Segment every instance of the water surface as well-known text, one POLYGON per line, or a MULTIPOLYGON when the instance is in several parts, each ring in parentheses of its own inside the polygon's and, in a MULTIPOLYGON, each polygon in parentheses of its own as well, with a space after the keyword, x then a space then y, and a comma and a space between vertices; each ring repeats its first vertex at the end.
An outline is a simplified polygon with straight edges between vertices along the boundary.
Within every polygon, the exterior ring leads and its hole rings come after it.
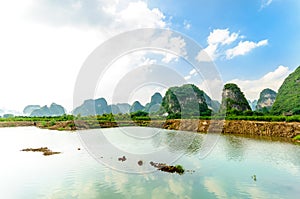
MULTIPOLYGON (((102 129, 103 135, 115 146, 128 157, 128 161, 121 162, 116 159, 121 155, 103 151, 98 155, 112 164, 111 168, 105 166, 100 161, 95 159, 95 154, 90 154, 90 149, 85 147, 77 133, 44 130, 32 127, 20 127, 18 128, 0 128, 0 154, 2 159, 0 168, 0 198, 94 198, 208 198, 298 198, 300 193, 300 146, 288 142, 261 140, 229 135, 221 135, 212 151, 204 158, 198 158, 206 135, 183 132, 160 130, 158 134, 149 134, 145 128, 137 127, 102 129), (130 154, 135 154, 134 157, 143 158, 144 164, 141 168, 136 163, 133 167, 149 171, 149 164, 150 158, 155 162, 155 157, 148 154, 158 153, 163 150, 164 155, 168 154, 175 158, 180 157, 173 164, 181 164, 186 169, 194 170, 196 172, 188 172, 183 175, 165 173, 160 171, 135 174, 117 170, 112 168, 130 168, 136 160, 132 161, 130 154), (46 147, 63 153, 51 156, 44 156, 40 153, 32 152, 20 152, 24 148, 46 147), (140 136, 135 142, 135 136, 119 134, 125 130, 127 132, 140 132, 140 136), (189 147, 185 147, 192 135, 193 141, 189 147), (257 176, 256 182, 251 176, 257 176)), ((95 132, 89 130, 79 133, 94 134, 95 132)), ((167 157, 156 157, 159 162, 167 157)))

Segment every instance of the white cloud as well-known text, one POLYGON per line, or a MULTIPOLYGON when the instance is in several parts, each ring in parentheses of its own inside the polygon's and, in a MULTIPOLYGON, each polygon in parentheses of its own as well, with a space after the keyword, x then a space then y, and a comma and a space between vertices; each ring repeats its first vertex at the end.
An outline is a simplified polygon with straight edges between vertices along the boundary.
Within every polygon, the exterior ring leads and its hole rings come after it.
POLYGON ((184 24, 183 22, 184 27, 186 30, 190 30, 191 26, 191 25, 188 21, 184 20, 184 24))
POLYGON ((116 34, 124 31, 138 28, 155 27, 163 28, 167 27, 165 16, 158 8, 149 8, 145 0, 121 0, 123 1, 115 0, 93 0, 87 1, 81 0, 59 1, 46 0, 44 1, 36 1, 30 12, 34 19, 39 20, 43 23, 47 22, 55 26, 66 26, 64 25, 79 26, 97 28, 101 31, 105 32, 108 34, 116 34))
POLYGON ((235 41, 238 37, 238 33, 230 33, 228 29, 214 29, 210 34, 208 37, 207 41, 209 45, 214 44, 219 44, 226 45, 230 44, 235 41))
POLYGON ((264 46, 268 44, 268 40, 262 40, 256 43, 251 41, 240 41, 238 45, 231 49, 226 50, 226 57, 227 59, 231 59, 235 57, 240 55, 244 55, 248 53, 252 50, 258 47, 264 46))
POLYGON ((186 80, 190 80, 192 76, 190 75, 188 75, 183 78, 186 80))
POLYGON ((166 24, 164 20, 165 18, 164 14, 157 8, 149 9, 147 4, 146 3, 146 2, 139 1, 137 2, 131 2, 129 3, 127 8, 118 13, 115 13, 115 21, 117 22, 115 27, 114 28, 118 27, 122 27, 126 29, 141 28, 155 27, 162 28, 166 27, 166 24))
POLYGON ((213 79, 206 79, 201 82, 198 86, 201 90, 202 90, 209 96, 213 99, 216 100, 221 101, 222 96, 223 83, 221 79, 215 78, 213 79))
POLYGON ((199 52, 196 58, 199 62, 210 62, 214 61, 217 57, 218 56, 217 53, 217 49, 218 45, 216 44, 211 44, 209 45, 204 49, 199 52))
POLYGON ((262 9, 270 5, 273 1, 274 0, 261 0, 261 8, 259 9, 262 9))
POLYGON ((237 46, 236 46, 232 48, 227 48, 236 41, 244 38, 246 37, 242 35, 240 36, 238 35, 240 34, 235 32, 231 33, 228 28, 226 29, 215 29, 211 32, 210 33, 207 39, 208 46, 197 54, 196 59, 200 62, 211 62, 215 60, 219 57, 222 56, 226 56, 226 59, 231 59, 239 55, 244 55, 251 51, 252 50, 258 47, 264 46, 268 44, 268 40, 263 40, 256 43, 252 41, 240 41, 237 46))
POLYGON ((219 46, 229 45, 238 39, 239 34, 234 32, 232 33, 227 29, 214 29, 209 35, 207 39, 208 46, 206 48, 199 52, 196 58, 199 62, 210 62, 215 60, 220 54, 219 50, 219 46))
POLYGON ((167 64, 171 62, 172 61, 178 61, 178 59, 179 57, 173 54, 169 53, 162 53, 164 56, 162 60, 162 62, 167 64))
POLYGON ((191 75, 195 75, 197 73, 196 69, 192 69, 189 73, 191 75))
POLYGON ((273 71, 268 73, 262 77, 258 79, 254 80, 246 80, 234 79, 227 82, 228 83, 230 82, 235 83, 239 86, 244 93, 247 99, 254 100, 254 99, 258 99, 260 93, 263 89, 268 88, 275 90, 277 92, 279 88, 282 84, 284 80, 292 71, 289 70, 289 68, 281 65, 277 69, 273 71))
MULTIPOLYGON (((147 4, 143 1, 125 1, 97 0, 85 1, 81 0, 59 1, 23 1, 11 0, 11 1, 0 1, 0 25, 1 23, 0 50, 1 55, 0 64, 1 73, 0 76, 0 85, 7 85, 1 89, 0 106, 21 111, 25 105, 32 104, 37 104, 44 105, 54 102, 64 105, 70 112, 73 102, 73 93, 75 81, 81 66, 87 57, 96 47, 116 33, 142 27, 167 27, 164 14, 157 8, 149 8, 147 4), (19 100, 22 95, 22 101, 19 100)), ((182 44, 178 40, 174 48, 181 48, 182 44)), ((143 60, 149 64, 152 60, 143 60)))

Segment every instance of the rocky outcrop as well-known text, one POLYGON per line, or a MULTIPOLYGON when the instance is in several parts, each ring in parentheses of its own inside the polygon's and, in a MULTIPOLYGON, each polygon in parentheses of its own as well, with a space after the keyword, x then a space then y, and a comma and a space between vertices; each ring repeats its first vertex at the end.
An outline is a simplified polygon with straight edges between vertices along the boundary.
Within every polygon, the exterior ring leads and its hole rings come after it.
POLYGON ((135 101, 132 105, 130 109, 130 113, 139 111, 143 111, 145 107, 141 105, 142 104, 138 101, 135 101))
POLYGON ((215 100, 213 100, 204 92, 205 101, 206 101, 208 108, 212 110, 214 112, 218 112, 220 108, 220 104, 219 101, 215 100))
POLYGON ((275 101, 277 93, 273 90, 268 88, 266 89, 264 89, 260 94, 260 96, 256 106, 256 110, 260 111, 261 110, 263 109, 270 110, 275 101))
POLYGON ((221 114, 222 113, 227 113, 235 110, 243 112, 244 111, 251 110, 251 109, 244 95, 241 91, 239 87, 235 84, 231 83, 229 83, 225 85, 224 86, 222 94, 222 101, 220 109, 221 114))
POLYGON ((131 106, 127 103, 117 103, 116 105, 119 109, 122 114, 130 113, 130 110, 131 106))
POLYGON ((23 110, 23 113, 26 115, 30 115, 33 111, 41 108, 41 106, 39 105, 30 105, 26 106, 23 110))
POLYGON ((172 87, 168 89, 162 101, 162 106, 166 112, 170 115, 180 116, 183 117, 187 116, 191 116, 210 115, 211 111, 208 107, 204 96, 204 92, 194 85, 192 84, 186 84, 179 87, 172 87))
POLYGON ((53 116, 60 116, 64 114, 65 114, 65 110, 62 106, 55 103, 53 103, 49 106, 51 107, 46 106, 46 105, 42 107, 39 109, 37 109, 31 112, 30 116, 36 117, 53 116))
POLYGON ((108 104, 107 106, 107 101, 103 98, 99 98, 97 99, 91 99, 85 100, 83 104, 80 106, 74 109, 73 112, 74 115, 78 115, 80 114, 82 116, 97 115, 101 115, 105 113, 109 113, 108 104))
POLYGON ((152 95, 150 103, 147 103, 144 110, 145 112, 152 113, 159 111, 159 110, 161 106, 162 101, 162 97, 160 93, 154 93, 156 94, 152 95))

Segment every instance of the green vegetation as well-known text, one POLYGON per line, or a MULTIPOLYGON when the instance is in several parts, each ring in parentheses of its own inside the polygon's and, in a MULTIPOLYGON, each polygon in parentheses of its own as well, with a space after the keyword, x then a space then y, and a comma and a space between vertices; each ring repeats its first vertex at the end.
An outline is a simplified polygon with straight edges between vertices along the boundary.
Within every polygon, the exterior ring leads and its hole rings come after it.
POLYGON ((145 108, 145 107, 141 105, 139 101, 135 101, 131 107, 130 109, 130 113, 144 110, 145 108))
POLYGON ((300 114, 300 65, 296 70, 287 77, 281 86, 279 90, 275 101, 273 107, 272 105, 271 113, 275 115, 286 114, 300 114))
POLYGON ((260 94, 259 100, 257 102, 256 109, 257 111, 268 112, 271 108, 276 98, 277 93, 273 90, 268 88, 265 88, 260 94))
POLYGON ((167 112, 168 114, 168 118, 171 119, 184 118, 188 118, 192 116, 197 116, 202 115, 204 116, 211 115, 211 111, 208 107, 205 100, 204 93, 204 92, 194 85, 192 84, 186 84, 179 87, 172 87, 168 89, 165 95, 162 100, 162 104, 161 111, 163 112, 167 112))
POLYGON ((41 117, 23 116, 17 116, 6 118, 0 118, 0 122, 3 121, 26 121, 37 122, 42 121, 49 122, 53 120, 58 121, 65 121, 74 120, 74 116, 72 115, 67 115, 65 114, 61 116, 49 116, 41 117))
POLYGON ((185 170, 183 168, 181 165, 176 165, 175 168, 176 168, 176 172, 179 174, 183 174, 185 170))
POLYGON ((222 96, 222 101, 221 105, 220 110, 219 112, 225 114, 223 113, 232 114, 237 114, 238 112, 251 111, 251 109, 243 93, 237 85, 232 83, 227 83, 229 84, 225 84, 223 89, 222 96))
POLYGON ((293 140, 298 141, 300 141, 300 134, 296 136, 293 138, 293 140))

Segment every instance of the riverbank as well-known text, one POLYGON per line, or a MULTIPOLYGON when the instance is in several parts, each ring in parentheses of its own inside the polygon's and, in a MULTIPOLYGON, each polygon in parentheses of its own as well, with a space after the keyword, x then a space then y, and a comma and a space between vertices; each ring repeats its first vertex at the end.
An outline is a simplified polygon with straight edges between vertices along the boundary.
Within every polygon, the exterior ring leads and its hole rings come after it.
POLYGON ((139 121, 125 121, 111 122, 107 121, 87 120, 66 121, 52 122, 51 121, 47 122, 41 121, 43 122, 16 121, 4 122, 0 122, 0 127, 35 126, 41 128, 49 129, 54 130, 65 130, 69 131, 96 128, 109 128, 113 127, 134 126, 144 126, 168 129, 173 130, 178 130, 198 132, 207 133, 221 132, 224 134, 238 134, 256 136, 267 136, 274 137, 293 138, 298 135, 300 135, 300 122, 273 122, 255 121, 233 120, 213 120, 179 119, 165 120, 139 121))

